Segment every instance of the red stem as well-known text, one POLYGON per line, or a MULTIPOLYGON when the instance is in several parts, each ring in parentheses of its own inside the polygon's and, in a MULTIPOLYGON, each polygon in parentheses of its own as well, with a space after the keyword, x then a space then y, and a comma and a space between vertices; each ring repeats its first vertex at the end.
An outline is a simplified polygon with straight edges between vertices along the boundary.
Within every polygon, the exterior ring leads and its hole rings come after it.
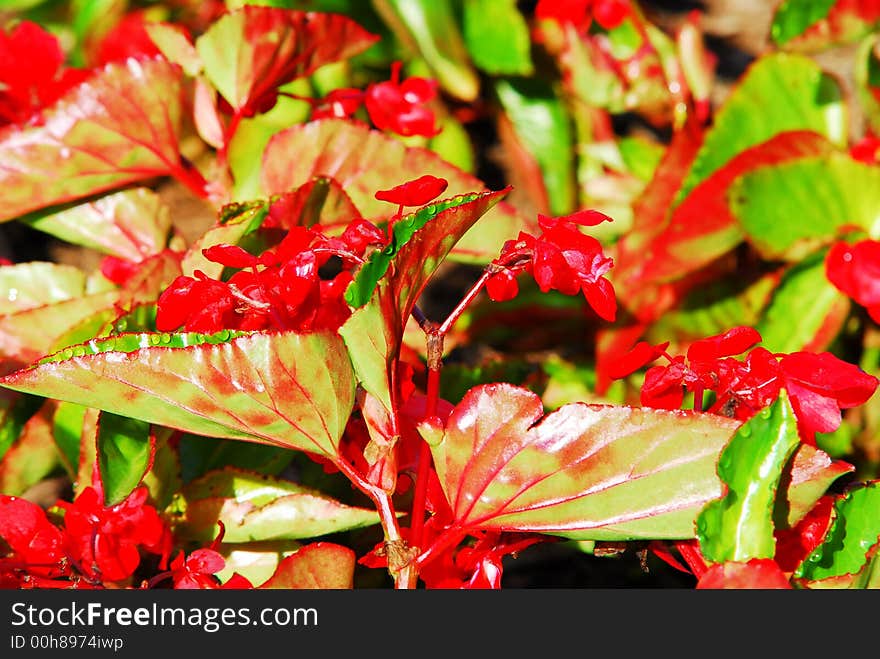
POLYGON ((208 189, 209 183, 194 165, 182 158, 182 163, 171 171, 172 176, 188 188, 201 199, 209 199, 210 195, 208 189))
POLYGON ((682 558, 688 565, 696 578, 699 580, 707 571, 708 567, 697 545, 695 540, 681 540, 674 543, 675 546, 682 558))
MULTIPOLYGON (((410 540, 411 545, 415 547, 422 547, 424 524, 427 508, 427 488, 432 462, 432 456, 428 442, 422 441, 419 451, 418 464, 411 515, 410 540)), ((439 396, 440 368, 431 368, 428 372, 427 391, 425 415, 426 420, 436 416, 437 403, 439 396)))

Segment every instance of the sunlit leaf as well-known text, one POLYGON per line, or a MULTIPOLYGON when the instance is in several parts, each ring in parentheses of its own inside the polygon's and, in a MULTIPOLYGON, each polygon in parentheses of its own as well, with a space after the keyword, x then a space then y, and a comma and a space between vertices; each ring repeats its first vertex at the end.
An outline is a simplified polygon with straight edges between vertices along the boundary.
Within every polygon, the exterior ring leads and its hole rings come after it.
POLYGON ((80 296, 85 292, 86 280, 85 273, 75 266, 41 261, 34 261, 0 267, 0 314, 8 314, 58 302, 80 296))
POLYGON ((728 190, 740 176, 765 167, 806 157, 828 154, 836 148, 818 133, 807 131, 786 131, 741 152, 693 189, 684 201, 674 209, 667 227, 652 239, 647 248, 640 276, 649 281, 667 281, 674 280, 696 270, 733 249, 744 239, 744 233, 728 205, 728 190))
POLYGON ((0 132, 0 185, 4 190, 4 203, 0 211, 0 221, 12 219, 25 213, 56 204, 64 203, 145 179, 182 172, 178 143, 181 117, 181 89, 179 69, 162 58, 139 60, 132 58, 123 63, 110 63, 73 89, 45 114, 45 121, 42 125, 23 128, 9 126, 0 132))
POLYGON ((849 299, 829 282, 825 273, 824 252, 812 257, 808 257, 785 273, 761 319, 755 326, 762 337, 762 345, 772 352, 786 353, 804 350, 815 352, 826 350, 843 327, 851 307, 849 299))
POLYGON ((880 9, 875 0, 785 0, 776 9, 771 26, 771 36, 775 45, 788 50, 809 53, 819 52, 835 46, 840 46, 856 40, 875 29, 880 21, 880 9))
POLYGON ((515 0, 476 0, 464 3, 462 20, 463 24, 463 35, 469 53, 477 67, 491 75, 516 75, 527 76, 532 75, 534 68, 531 58, 529 28, 523 15, 518 8, 515 0))
POLYGON ((354 403, 354 382, 343 342, 335 334, 317 333, 302 335, 292 333, 252 334, 223 331, 209 336, 194 334, 127 334, 70 347, 38 363, 0 379, 2 386, 94 407, 117 414, 202 435, 251 441, 306 450, 335 457, 336 447, 354 403))
POLYGON ((721 493, 714 467, 719 453, 738 426, 738 422, 715 415, 576 403, 564 406, 544 417, 540 398, 528 390, 501 383, 477 386, 468 393, 448 418, 441 442, 431 448, 438 475, 459 527, 543 532, 588 540, 631 540, 641 538, 688 538, 694 535, 694 521, 701 507, 721 493))
POLYGON ((823 157, 811 157, 761 168, 744 174, 731 186, 729 197, 731 211, 746 232, 749 240, 765 259, 799 260, 820 246, 830 244, 836 237, 839 229, 848 225, 858 226, 873 234, 880 230, 880 169, 855 160, 844 153, 832 153, 823 157))
POLYGON ((399 354, 407 321, 412 310, 428 281, 458 240, 506 194, 507 190, 458 197, 430 205, 400 220, 393 228, 393 239, 387 248, 373 255, 346 292, 347 300, 354 306, 359 306, 339 330, 348 348, 354 369, 360 382, 390 410, 394 409, 393 398, 394 363, 399 354), (388 268, 393 261, 394 267, 390 274, 388 268))
POLYGON ((55 406, 55 401, 44 401, 39 410, 29 418, 21 429, 21 433, 0 461, 0 492, 9 495, 20 495, 47 477, 58 468, 60 460, 52 435, 51 417, 55 406))
POLYGON ((169 207, 165 205, 156 192, 147 188, 136 188, 111 194, 57 212, 53 211, 26 218, 26 223, 35 228, 70 243, 84 246, 131 261, 138 261, 148 256, 156 254, 166 247, 171 229, 171 216, 169 207))
POLYGON ((494 89, 517 138, 524 148, 535 160, 540 168, 549 206, 547 212, 553 215, 563 215, 576 211, 577 196, 574 167, 575 161, 571 121, 561 99, 557 97, 551 85, 538 78, 504 78, 496 81, 494 89))
POLYGON ((476 100, 480 90, 480 79, 472 65, 454 8, 448 3, 431 0, 374 0, 372 4, 400 41, 412 54, 422 57, 444 90, 457 99, 468 102, 476 100))
POLYGON ((318 491, 284 480, 247 472, 232 467, 219 471, 211 472, 184 487, 183 496, 186 502, 184 518, 177 529, 188 537, 206 540, 216 536, 219 531, 218 521, 224 524, 223 543, 243 543, 273 540, 292 540, 315 537, 377 524, 379 520, 376 510, 348 506, 318 491))
MULTIPOLYGON (((486 186, 481 180, 444 161, 435 153, 419 147, 406 147, 398 140, 361 124, 337 119, 322 119, 286 129, 272 138, 263 155, 262 186, 266 194, 278 194, 297 188, 315 177, 325 176, 334 179, 345 191, 362 214, 375 222, 389 219, 397 212, 397 206, 375 199, 376 192, 427 174, 446 179, 449 183, 444 197, 486 191, 486 186)), ((500 202, 457 243, 450 256, 456 260, 485 263, 497 256, 504 242, 530 225, 521 213, 508 204, 500 202)))
POLYGON ((788 53, 773 53, 757 59, 739 80, 714 118, 713 125, 706 135, 704 142, 678 195, 677 202, 681 202, 694 188, 738 154, 784 131, 813 131, 826 137, 834 144, 844 146, 847 140, 847 117, 840 87, 833 77, 822 70, 816 62, 806 56, 788 53))

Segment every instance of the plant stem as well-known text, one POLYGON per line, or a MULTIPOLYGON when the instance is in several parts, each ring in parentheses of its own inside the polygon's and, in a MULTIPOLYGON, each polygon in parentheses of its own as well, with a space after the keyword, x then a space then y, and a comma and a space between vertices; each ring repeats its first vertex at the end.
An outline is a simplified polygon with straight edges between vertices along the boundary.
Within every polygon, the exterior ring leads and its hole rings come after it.
POLYGON ((437 330, 440 335, 445 336, 449 331, 453 325, 477 296, 491 275, 488 270, 484 270, 481 276, 477 281, 465 295, 459 303, 437 330))
POLYGON ((196 195, 200 198, 206 200, 210 199, 209 183, 193 164, 181 158, 181 164, 174 168, 171 173, 174 178, 184 185, 196 195))
POLYGON ((368 482, 345 460, 340 460, 336 463, 342 472, 352 483, 372 500, 378 512, 385 536, 386 555, 388 556, 388 568, 395 580, 395 589, 409 589, 415 587, 417 573, 412 561, 400 559, 406 552, 406 544, 402 537, 390 494, 381 488, 368 482))

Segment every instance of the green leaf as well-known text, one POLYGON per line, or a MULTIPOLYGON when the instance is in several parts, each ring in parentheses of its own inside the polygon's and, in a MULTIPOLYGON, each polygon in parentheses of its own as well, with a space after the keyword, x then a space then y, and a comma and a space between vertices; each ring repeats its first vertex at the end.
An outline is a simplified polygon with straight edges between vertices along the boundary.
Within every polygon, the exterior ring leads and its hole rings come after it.
POLYGON ((44 399, 36 396, 12 394, 7 391, 0 398, 0 462, 6 453, 20 437, 26 424, 43 405, 44 399))
POLYGON ((87 247, 131 261, 138 261, 158 253, 166 247, 172 225, 170 210, 155 191, 147 188, 136 188, 111 194, 59 211, 54 209, 24 218, 24 222, 36 229, 70 243, 87 247))
POLYGON ((70 347, 29 367, 0 378, 0 385, 79 404, 201 435, 250 441, 310 451, 335 459, 338 442, 354 404, 354 380, 342 340, 334 333, 244 333, 224 331, 208 336, 196 334, 126 334, 70 347))
POLYGON ((568 114, 562 102, 556 95, 551 85, 540 78, 498 79, 495 84, 495 90, 507 117, 510 121, 518 138, 526 150, 535 158, 541 171, 552 215, 563 215, 574 211, 577 199, 572 128, 568 114))
POLYGON ((300 77, 307 76, 322 65, 350 57, 363 51, 379 39, 345 16, 253 6, 245 6, 223 15, 196 39, 195 46, 202 61, 205 76, 235 110, 249 116, 264 111, 266 98, 274 98, 277 87, 300 77))
MULTIPOLYGON (((342 187, 362 214, 376 223, 391 219, 398 207, 375 198, 375 192, 428 174, 448 180, 448 186, 444 194, 449 197, 486 191, 486 186, 480 179, 453 166, 428 149, 406 146, 399 140, 358 123, 339 119, 324 119, 290 127, 275 135, 266 147, 261 175, 264 195, 280 194, 295 189, 316 177, 329 177, 342 187)), ((456 243, 451 255, 455 260, 484 264, 497 256, 506 240, 529 228, 531 221, 509 204, 500 202, 493 208, 456 243)))
POLYGON ((780 490, 785 489, 777 499, 774 514, 774 523, 778 529, 791 528, 799 522, 811 511, 822 496, 826 494, 833 482, 842 476, 856 471, 854 466, 842 460, 834 460, 824 451, 807 444, 800 444, 783 475, 783 480, 780 490))
POLYGON ((85 293, 86 281, 85 274, 75 266, 48 262, 33 261, 0 267, 0 316, 58 302, 81 296, 85 293))
POLYGON ((852 225, 861 227, 873 235, 880 232, 880 169, 855 160, 844 153, 833 153, 822 157, 808 158, 761 168, 742 175, 731 187, 728 198, 731 210, 745 231, 749 240, 766 260, 783 259, 797 261, 816 249, 833 241, 842 227, 852 225))
POLYGON ((52 419, 53 426, 52 431, 55 442, 60 454, 62 463, 70 478, 75 480, 79 469, 80 457, 80 445, 82 432, 86 414, 86 407, 72 403, 64 402, 59 402, 52 419))
POLYGON ((44 404, 25 423, 19 436, 0 461, 0 492, 8 495, 19 496, 57 470, 59 466, 59 455, 55 448, 50 421, 55 402, 39 400, 44 404))
POLYGON ((771 36, 776 45, 782 46, 792 39, 804 33, 810 26, 827 17, 832 7, 836 4, 837 0, 784 0, 775 11, 771 27, 771 36))
POLYGON ((457 527, 547 533, 582 540, 625 540, 694 537, 694 520, 702 506, 722 493, 714 467, 719 453, 739 425, 737 421, 716 415, 577 403, 566 405, 544 417, 540 398, 528 390, 501 383, 474 387, 448 417, 440 442, 431 448, 440 483, 453 511, 457 527))
POLYGON ((801 351, 820 352, 827 349, 842 328, 850 309, 849 299, 828 281, 825 272, 823 251, 795 265, 785 273, 761 319, 755 326, 762 338, 762 345, 772 352, 787 353, 801 351))
POLYGON ((154 439, 151 435, 150 424, 137 419, 102 411, 99 416, 96 443, 99 471, 104 493, 104 506, 116 505, 126 499, 136 487, 140 485, 151 463, 155 446, 154 439))
POLYGON ((112 307, 119 297, 119 291, 109 291, 75 297, 54 303, 0 316, 0 355, 11 357, 18 364, 34 360, 51 351, 55 345, 58 338, 82 322, 107 309, 112 307))
POLYGON ((795 571, 794 578, 805 581, 807 586, 812 587, 809 582, 842 577, 859 573, 865 566, 868 559, 868 552, 880 542, 880 517, 877 513, 880 508, 880 485, 874 481, 853 489, 835 503, 834 520, 822 544, 817 547, 795 571))
POLYGON ((476 66, 490 75, 514 75, 531 76, 534 70, 530 50, 531 43, 528 25, 515 0, 466 0, 463 5, 463 35, 468 50, 476 66))
POLYGON ((758 58, 739 81, 715 116, 714 121, 678 194, 677 202, 684 199, 695 187, 739 153, 766 140, 783 131, 810 130, 825 136, 836 145, 845 146, 847 142, 847 114, 840 87, 833 77, 823 72, 816 62, 806 56, 789 53, 775 53, 758 58))
POLYGON ((310 538, 373 525, 379 522, 378 513, 372 509, 348 506, 322 493, 286 480, 264 476, 229 467, 219 471, 209 473, 184 487, 185 517, 178 525, 177 531, 187 537, 204 541, 215 537, 219 531, 218 521, 224 524, 223 542, 227 544, 310 538))
POLYGON ((718 474, 725 486, 725 493, 723 497, 708 504, 697 518, 697 535, 704 558, 716 564, 728 561, 745 562, 753 558, 773 558, 775 551, 773 512, 782 474, 789 459, 800 444, 796 418, 786 393, 783 389, 776 401, 746 422, 737 432, 721 454, 718 463, 718 474))
POLYGON ((316 542, 303 547, 281 561, 273 575, 258 588, 263 589, 306 589, 339 590, 353 588, 353 583, 356 555, 350 548, 327 542, 316 542))
POLYGON ((647 330, 647 340, 653 343, 660 343, 666 340, 671 340, 683 342, 720 334, 734 326, 756 326, 779 281, 779 276, 773 273, 753 279, 746 279, 738 273, 734 277, 719 278, 692 289, 679 305, 663 314, 647 330))
POLYGON ((178 145, 182 108, 182 93, 179 69, 163 59, 141 60, 130 58, 124 63, 111 63, 98 70, 86 81, 75 87, 45 113, 45 120, 41 125, 2 131, 0 135, 0 186, 4 191, 4 202, 0 212, 0 221, 9 220, 38 209, 72 201, 139 181, 182 171, 178 145))

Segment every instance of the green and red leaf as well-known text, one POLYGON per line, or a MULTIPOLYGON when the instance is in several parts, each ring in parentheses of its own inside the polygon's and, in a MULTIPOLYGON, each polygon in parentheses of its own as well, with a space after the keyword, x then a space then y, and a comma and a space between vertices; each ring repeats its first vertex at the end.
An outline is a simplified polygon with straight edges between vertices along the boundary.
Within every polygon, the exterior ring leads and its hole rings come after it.
POLYGON ((579 403, 568 404, 544 417, 540 397, 525 389, 501 383, 477 386, 469 391, 447 419, 440 441, 431 448, 442 488, 453 510, 455 524, 463 528, 540 532, 587 540, 629 540, 649 538, 693 538, 694 520, 702 507, 721 493, 714 467, 719 453, 740 422, 714 415, 579 403))
POLYGON ((220 532, 219 523, 224 525, 223 543, 230 544, 311 538, 378 524, 379 518, 375 510, 346 505, 321 492, 281 478, 273 478, 231 467, 211 472, 185 485, 182 492, 186 508, 176 530, 186 537, 208 542, 220 532))
MULTIPOLYGON (((273 136, 264 152, 261 179, 265 195, 280 194, 295 189, 317 177, 329 177, 342 187, 365 218, 378 222, 390 219, 397 212, 397 207, 375 198, 375 193, 394 184, 412 180, 415 173, 443 178, 449 183, 444 195, 449 197, 486 191, 486 186, 481 180, 446 162, 430 150, 418 147, 407 147, 397 139, 359 123, 338 119, 323 119, 285 129, 273 136)), ((499 203, 456 244, 450 257, 462 261, 485 263, 497 256, 505 241, 530 225, 520 211, 505 203, 499 203)))
POLYGON ((334 334, 246 333, 223 331, 215 335, 183 334, 126 334, 73 346, 0 379, 1 386, 98 408, 117 414, 202 435, 243 440, 305 450, 335 458, 338 443, 354 403, 354 380, 342 340, 334 334))
POLYGON ((783 389, 775 402, 744 423, 721 453, 718 464, 718 473, 726 491, 723 497, 708 504, 697 518, 697 532, 703 557, 714 563, 746 562, 752 559, 771 559, 775 554, 773 515, 777 493, 786 464, 800 443, 797 427, 797 420, 786 393, 783 389))
POLYGON ((202 61, 204 75, 236 112, 248 116, 266 111, 274 104, 278 87, 297 78, 309 75, 323 65, 349 58, 364 51, 379 39, 346 16, 339 14, 294 11, 280 8, 247 5, 223 15, 195 40, 195 48, 202 61))
POLYGON ((180 69, 161 58, 137 60, 133 58, 124 63, 109 63, 63 97, 46 113, 43 125, 24 127, 7 127, 0 131, 0 185, 5 191, 0 221, 5 221, 48 206, 72 201, 139 181, 169 174, 183 175, 178 144, 182 111, 180 69))

